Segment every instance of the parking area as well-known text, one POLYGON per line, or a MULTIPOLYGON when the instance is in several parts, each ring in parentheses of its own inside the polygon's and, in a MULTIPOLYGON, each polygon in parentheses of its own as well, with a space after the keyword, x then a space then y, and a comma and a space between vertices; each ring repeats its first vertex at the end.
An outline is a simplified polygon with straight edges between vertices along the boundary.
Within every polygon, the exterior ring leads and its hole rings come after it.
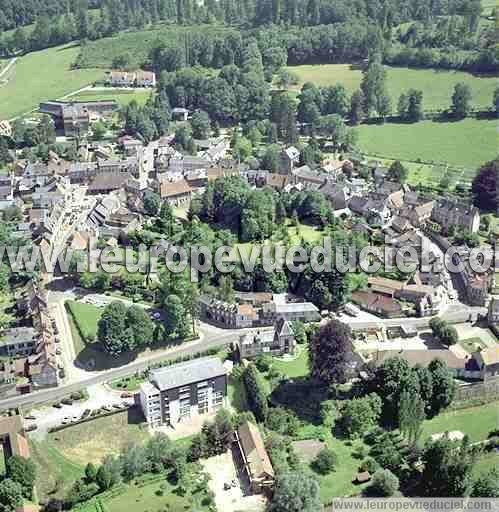
POLYGON ((64 425, 68 425, 90 416, 93 411, 99 410, 105 408, 110 411, 124 410, 135 404, 133 397, 126 398, 102 385, 88 387, 89 398, 87 400, 75 401, 71 404, 66 404, 60 403, 56 408, 54 405, 46 406, 31 410, 24 418, 24 425, 30 436, 39 440, 44 439, 50 429, 64 425))
POLYGON ((209 474, 211 478, 208 483, 210 490, 214 493, 217 510, 228 512, 260 512, 266 509, 267 499, 261 495, 249 495, 245 492, 237 471, 231 451, 229 451, 224 454, 201 461, 204 471, 209 474))

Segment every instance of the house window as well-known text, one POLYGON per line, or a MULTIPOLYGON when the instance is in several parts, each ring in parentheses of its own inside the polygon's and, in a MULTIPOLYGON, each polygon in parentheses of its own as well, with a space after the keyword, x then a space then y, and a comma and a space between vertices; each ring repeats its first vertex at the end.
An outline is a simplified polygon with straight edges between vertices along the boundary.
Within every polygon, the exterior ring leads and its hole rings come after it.
POLYGON ((213 406, 215 409, 219 408, 223 405, 224 395, 222 391, 219 391, 215 393, 213 399, 213 406))

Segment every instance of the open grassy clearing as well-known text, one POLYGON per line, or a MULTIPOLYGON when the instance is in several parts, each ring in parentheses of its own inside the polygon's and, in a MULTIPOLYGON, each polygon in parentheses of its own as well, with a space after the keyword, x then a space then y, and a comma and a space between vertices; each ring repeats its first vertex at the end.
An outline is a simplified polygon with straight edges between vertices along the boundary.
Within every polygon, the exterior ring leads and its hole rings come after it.
POLYGON ((79 330, 81 335, 86 342, 94 341, 97 335, 98 323, 101 317, 103 309, 90 304, 73 301, 67 301, 67 307, 71 313, 76 325, 79 330))
POLYGON ((0 87, 0 118, 9 119, 35 109, 41 101, 58 98, 102 78, 104 74, 102 70, 93 69, 77 70, 72 70, 71 67, 79 51, 79 47, 74 45, 67 45, 28 54, 19 58, 15 64, 2 78, 8 78, 8 83, 0 87))
POLYGON ((158 476, 150 482, 137 480, 128 485, 122 484, 119 489, 122 493, 114 492, 115 496, 108 497, 104 496, 99 500, 101 505, 91 502, 79 509, 79 512, 100 512, 104 510, 107 512, 120 512, 131 508, 135 512, 154 512, 158 511, 179 512, 183 512, 187 510, 193 510, 194 505, 196 510, 210 510, 201 504, 202 496, 181 496, 173 486, 167 482, 164 477, 158 476))
POLYGON ((302 346, 298 346, 299 354, 293 359, 275 358, 272 363, 274 368, 281 372, 288 377, 293 379, 294 378, 305 377, 309 375, 308 356, 308 349, 302 346))
POLYGON ((490 452, 492 453, 487 453, 480 457, 476 463, 473 470, 475 478, 489 471, 494 468, 499 469, 499 452, 490 452))
POLYGON ((422 440, 424 441, 434 434, 449 431, 458 430, 469 436, 472 442, 482 441, 486 439, 491 431, 499 428, 499 402, 493 402, 482 406, 447 412, 425 422, 423 426, 423 431, 422 440))
POLYGON ((357 128, 359 137, 358 144, 361 151, 369 155, 415 162, 419 160, 426 163, 435 163, 448 164, 468 169, 463 175, 470 179, 474 174, 474 170, 487 161, 491 160, 497 156, 497 122, 492 120, 466 119, 458 122, 439 122, 425 121, 414 124, 387 123, 383 125, 362 125, 357 128))
POLYGON ((152 93, 151 89, 137 90, 122 90, 110 89, 109 91, 100 89, 98 90, 86 90, 76 95, 72 95, 69 99, 73 101, 93 101, 114 100, 121 106, 125 106, 134 100, 140 105, 143 106, 147 101, 152 93))
POLYGON ((93 420, 85 423, 79 424, 49 435, 49 440, 63 456, 79 465, 85 466, 88 462, 97 463, 101 462, 102 458, 109 454, 117 455, 121 449, 132 443, 143 444, 149 437, 144 419, 140 410, 134 407, 126 411, 93 420))
MULTIPOLYGON (((413 88, 423 91, 425 111, 432 110, 445 109, 450 106, 453 89, 456 83, 463 82, 471 87, 473 97, 472 102, 475 108, 487 109, 491 108, 493 93, 497 85, 497 77, 479 77, 465 72, 448 70, 414 69, 393 67, 387 66, 388 90, 392 99, 392 106, 395 111, 399 95, 408 89, 413 88)), ((359 88, 362 78, 362 71, 347 64, 322 64, 320 65, 307 65, 288 67, 288 69, 297 75, 300 79, 299 89, 304 82, 311 82, 317 85, 324 86, 333 85, 337 83, 342 83, 350 93, 359 88)))
POLYGON ((139 67, 146 61, 150 51, 159 41, 174 41, 181 42, 187 34, 195 32, 207 34, 208 33, 214 34, 231 32, 231 29, 212 25, 186 26, 162 25, 146 30, 131 32, 123 32, 115 36, 102 39, 88 43, 82 50, 78 58, 78 65, 85 68, 90 67, 110 68, 115 58, 119 56, 127 55, 129 59, 129 68, 139 67))
POLYGON ((37 468, 37 475, 36 486, 39 499, 51 497, 56 498, 56 497, 63 498, 76 479, 82 478, 84 471, 84 467, 66 457, 56 448, 51 440, 46 439, 40 442, 30 441, 30 449, 31 457, 37 468))

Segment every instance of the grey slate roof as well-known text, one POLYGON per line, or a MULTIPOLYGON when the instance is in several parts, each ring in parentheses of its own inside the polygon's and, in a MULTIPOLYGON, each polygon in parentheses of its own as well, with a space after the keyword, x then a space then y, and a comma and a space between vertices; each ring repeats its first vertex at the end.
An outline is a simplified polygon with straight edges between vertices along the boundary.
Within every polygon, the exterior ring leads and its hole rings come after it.
POLYGON ((150 374, 150 381, 154 383, 162 391, 180 387, 210 379, 220 376, 226 375, 226 371, 222 364, 221 360, 217 358, 202 358, 182 363, 169 367, 151 371, 150 374))

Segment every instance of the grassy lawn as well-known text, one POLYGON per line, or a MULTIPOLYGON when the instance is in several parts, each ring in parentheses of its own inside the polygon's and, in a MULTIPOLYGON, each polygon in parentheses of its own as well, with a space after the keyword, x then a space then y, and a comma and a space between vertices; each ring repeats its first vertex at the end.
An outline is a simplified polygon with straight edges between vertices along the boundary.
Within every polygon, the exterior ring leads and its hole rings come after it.
POLYGON ((58 497, 63 498, 75 480, 82 477, 84 472, 84 467, 77 463, 77 462, 66 457, 55 447, 52 440, 46 439, 41 442, 30 441, 30 446, 31 458, 37 467, 37 477, 36 486, 39 499, 51 497, 58 497))
POLYGON ((101 505, 97 504, 95 500, 89 501, 87 505, 77 509, 81 512, 100 512, 104 510, 108 512, 121 512, 130 508, 135 512, 183 512, 187 510, 210 511, 208 506, 203 504, 204 492, 190 493, 183 497, 175 487, 160 475, 146 475, 128 484, 121 484, 109 492, 101 496, 100 501, 101 505))
POLYGON ((133 392, 138 390, 143 381, 144 380, 134 375, 129 377, 128 377, 114 381, 110 383, 111 388, 116 389, 114 390, 133 392))
POLYGON ((478 476, 489 471, 494 468, 499 469, 499 453, 495 452, 490 452, 492 453, 487 453, 482 456, 476 463, 474 467, 474 475, 478 476))
MULTIPOLYGON (((472 102, 475 107, 486 108, 491 107, 493 92, 497 84, 497 77, 478 77, 465 72, 448 70, 412 69, 387 66, 388 89, 392 99, 393 108, 395 109, 400 94, 410 88, 414 88, 423 91, 425 110, 445 109, 450 106, 453 89, 456 83, 463 82, 470 86, 473 97, 472 102)), ((304 82, 311 82, 321 86, 325 86, 342 83, 350 94, 359 88, 362 78, 362 70, 354 69, 348 64, 324 64, 322 65, 309 65, 295 66, 287 68, 300 77, 299 89, 304 82)))
POLYGON ((444 163, 469 169, 469 173, 463 173, 468 177, 473 175, 475 169, 485 162, 494 159, 497 154, 497 122, 472 119, 467 119, 457 122, 438 122, 426 121, 414 124, 405 124, 389 123, 382 125, 363 125, 357 128, 359 137, 358 145, 361 151, 369 155, 417 162, 420 158, 423 162, 444 163))
POLYGON ((143 106, 147 101, 152 93, 152 91, 148 89, 144 89, 143 91, 135 90, 114 90, 110 89, 109 91, 103 90, 86 90, 76 95, 72 95, 69 99, 76 101, 91 101, 114 100, 121 106, 128 105, 131 101, 135 100, 139 105, 143 106))
POLYGON ((228 385, 228 392, 229 402, 234 409, 238 412, 242 412, 248 410, 245 387, 241 379, 236 379, 230 375, 228 385))
POLYGON ((302 346, 298 346, 301 350, 299 354, 296 358, 291 360, 287 360, 282 358, 275 358, 273 361, 273 367, 281 372, 285 375, 290 378, 306 377, 309 373, 308 360, 308 349, 302 346))
MULTIPOLYGON (((140 485, 134 484, 126 486, 123 493, 113 498, 102 500, 106 512, 120 512, 132 508, 134 512, 149 512, 167 510, 170 512, 183 512, 190 509, 193 504, 191 496, 181 496, 173 491, 176 490, 164 479, 144 485, 140 485)), ((89 505, 80 512, 98 512, 95 506, 89 505)), ((195 510, 209 510, 204 507, 200 507, 195 510)))
POLYGON ((92 421, 70 427, 49 435, 49 440, 63 456, 77 464, 84 466, 89 462, 98 463, 108 454, 117 455, 122 448, 132 443, 144 443, 149 437, 142 414, 138 408, 133 408, 127 411, 96 419, 92 421))
POLYGON ((489 432, 499 428, 499 402, 494 402, 483 406, 475 407, 454 411, 447 412, 425 422, 423 426, 423 431, 422 440, 428 439, 432 434, 456 430, 460 431, 469 436, 472 442, 484 440, 488 437, 489 432))
POLYGON ((325 440, 329 448, 333 450, 337 457, 337 461, 336 470, 324 476, 318 475, 320 487, 320 494, 322 503, 326 504, 332 501, 336 497, 358 495, 367 484, 361 485, 357 485, 352 482, 358 472, 358 468, 360 464, 365 457, 360 457, 357 453, 358 449, 363 449, 367 451, 364 444, 359 440, 352 442, 350 446, 342 440, 332 437, 325 440))
POLYGON ((73 301, 67 301, 67 306, 85 342, 93 341, 96 338, 98 329, 98 323, 101 317, 103 309, 89 304, 73 301))
POLYGON ((8 83, 0 88, 0 118, 11 118, 36 109, 41 101, 57 98, 91 83, 103 77, 103 71, 94 69, 72 70, 71 67, 79 52, 79 47, 72 45, 67 45, 28 54, 18 59, 16 63, 3 78, 8 78, 8 83))

